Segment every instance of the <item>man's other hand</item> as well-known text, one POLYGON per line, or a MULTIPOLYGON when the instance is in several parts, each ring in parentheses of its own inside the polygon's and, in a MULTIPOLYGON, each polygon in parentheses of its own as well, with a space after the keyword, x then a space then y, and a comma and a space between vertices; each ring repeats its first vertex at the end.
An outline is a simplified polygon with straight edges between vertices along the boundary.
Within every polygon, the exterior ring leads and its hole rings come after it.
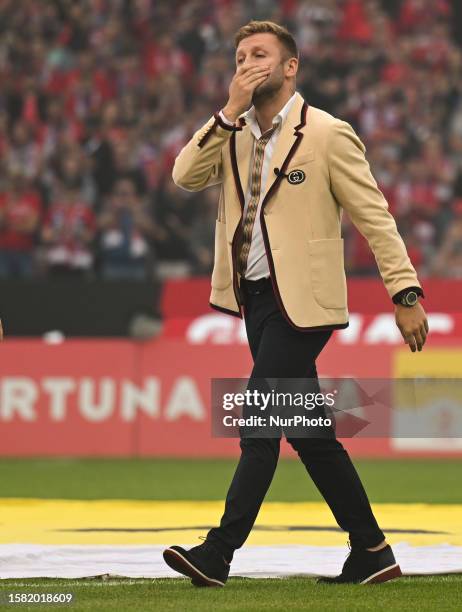
POLYGON ((427 318, 424 309, 418 301, 414 306, 410 307, 403 306, 399 304, 395 306, 395 317, 396 323, 405 341, 409 346, 412 352, 421 351, 425 343, 429 328, 427 318))

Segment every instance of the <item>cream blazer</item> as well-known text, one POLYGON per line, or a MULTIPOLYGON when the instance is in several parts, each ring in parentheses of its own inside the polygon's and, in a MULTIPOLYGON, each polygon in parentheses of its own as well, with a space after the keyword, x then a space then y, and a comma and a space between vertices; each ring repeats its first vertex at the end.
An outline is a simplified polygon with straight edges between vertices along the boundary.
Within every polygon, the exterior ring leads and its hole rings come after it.
MULTIPOLYGON (((365 154, 365 147, 350 124, 306 103, 299 92, 281 129, 271 161, 271 172, 263 192, 260 220, 273 288, 280 309, 291 326, 302 331, 348 327, 347 287, 344 266, 344 246, 341 234, 341 220, 343 209, 347 211, 353 223, 367 240, 374 254, 383 281, 390 297, 405 288, 420 285, 385 199, 371 173, 365 154)), ((192 137, 176 157, 172 173, 174 183, 187 191, 199 191, 211 185, 221 185, 215 229, 215 256, 211 284, 210 306, 219 310, 242 318, 243 307, 240 298, 240 277, 236 270, 238 229, 244 208, 244 194, 248 183, 253 141, 253 136, 242 114, 234 127, 227 126, 216 112, 192 137)))

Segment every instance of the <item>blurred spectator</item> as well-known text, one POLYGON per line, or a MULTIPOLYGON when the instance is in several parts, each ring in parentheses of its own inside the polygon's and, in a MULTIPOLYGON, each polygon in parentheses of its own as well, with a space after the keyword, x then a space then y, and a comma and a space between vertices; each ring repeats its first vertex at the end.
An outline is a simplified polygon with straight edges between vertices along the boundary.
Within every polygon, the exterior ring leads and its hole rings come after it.
POLYGON ((89 164, 88 160, 77 152, 71 152, 56 160, 55 171, 55 178, 66 187, 73 189, 78 190, 79 194, 79 199, 93 206, 96 199, 96 185, 88 168, 89 164))
POLYGON ((157 229, 145 208, 136 190, 135 183, 130 179, 124 178, 118 180, 106 207, 99 219, 101 263, 102 276, 107 280, 125 279, 142 281, 153 278, 153 256, 151 246, 153 239, 158 235, 157 229))
POLYGON ((25 174, 29 179, 33 179, 37 177, 41 168, 41 151, 36 139, 36 135, 33 128, 27 123, 23 121, 17 121, 12 128, 11 138, 7 146, 7 167, 10 172, 25 174))
POLYGON ((159 221, 164 232, 163 238, 158 247, 159 256, 163 259, 170 261, 179 260, 191 260, 191 228, 197 216, 197 210, 206 197, 207 190, 199 195, 178 189, 169 177, 156 197, 154 215, 159 221))
POLYGON ((95 179, 99 189, 101 196, 105 195, 112 192, 116 181, 120 177, 126 177, 131 179, 135 183, 138 194, 144 194, 146 191, 146 178, 142 168, 137 163, 135 148, 136 144, 129 142, 126 138, 125 133, 111 132, 109 125, 107 123, 104 127, 104 135, 101 142, 101 146, 96 158, 95 173, 95 179))
POLYGON ((31 187, 26 177, 22 174, 12 173, 7 191, 0 195, 0 277, 23 278, 32 276, 33 270, 33 256, 35 244, 35 235, 40 220, 41 210, 41 202, 39 194, 31 187))
POLYGON ((75 186, 62 184, 58 187, 55 199, 50 206, 45 217, 41 236, 45 251, 45 259, 48 271, 52 276, 86 276, 92 268, 94 259, 92 245, 95 235, 96 225, 94 215, 88 204, 79 199, 79 191, 75 186))

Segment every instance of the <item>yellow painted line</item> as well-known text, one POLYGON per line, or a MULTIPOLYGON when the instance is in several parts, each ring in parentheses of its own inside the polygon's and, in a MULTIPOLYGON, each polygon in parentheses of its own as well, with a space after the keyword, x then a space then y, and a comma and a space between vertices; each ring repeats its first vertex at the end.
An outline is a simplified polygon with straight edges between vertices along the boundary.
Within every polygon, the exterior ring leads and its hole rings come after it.
MULTIPOLYGON (((223 509, 223 501, 149 501, 127 500, 100 500, 90 501, 5 498, 0 501, 0 543, 77 544, 171 544, 176 543, 199 544, 198 536, 206 534, 206 527, 218 525, 223 509), (119 531, 97 531, 106 529, 119 531)), ((422 504, 374 504, 374 511, 380 525, 390 542, 407 542, 413 545, 427 545, 443 543, 462 545, 462 505, 422 504), (436 531, 445 533, 411 533, 406 530, 436 531), (393 529, 405 530, 399 533, 386 532, 393 529)), ((300 530, 299 527, 326 528, 337 527, 327 505, 318 502, 302 503, 284 503, 268 502, 263 505, 256 524, 261 528, 273 528, 273 530, 254 530, 247 543, 257 545, 299 544, 312 545, 341 545, 346 543, 347 534, 324 530, 300 530), (288 526, 299 528, 294 531, 289 531, 288 526)))

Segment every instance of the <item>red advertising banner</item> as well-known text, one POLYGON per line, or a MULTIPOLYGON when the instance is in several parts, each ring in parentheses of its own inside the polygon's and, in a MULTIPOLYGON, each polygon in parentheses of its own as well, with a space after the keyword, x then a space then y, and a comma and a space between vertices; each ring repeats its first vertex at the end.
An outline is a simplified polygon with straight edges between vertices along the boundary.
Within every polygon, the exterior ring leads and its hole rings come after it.
MULTIPOLYGON (((174 279, 166 281, 162 294, 162 311, 165 318, 172 318, 193 317, 209 311, 210 281, 208 277, 185 279, 174 279)), ((347 281, 349 309, 353 312, 368 313, 387 312, 390 308, 390 299, 381 280, 377 278, 352 278, 347 281)), ((436 312, 462 313, 462 284, 458 280, 430 278, 424 280, 422 284, 425 296, 423 303, 426 310, 436 312)))
MULTIPOLYGON (((246 378, 251 374, 252 363, 243 320, 210 309, 208 305, 209 278, 167 282, 163 298, 164 326, 162 335, 152 341, 68 339, 54 345, 41 340, 18 340, 7 338, 0 346, 0 455, 137 456, 231 456, 239 453, 238 439, 212 438, 210 412, 211 378, 246 378)), ((423 353, 412 354, 405 345, 395 324, 393 310, 381 283, 375 280, 349 282, 350 324, 347 329, 335 332, 317 363, 320 377, 337 378, 462 377, 462 301, 460 283, 448 281, 428 281, 424 287, 427 297, 425 303, 431 332, 423 353), (444 295, 451 295, 451 310, 443 309, 444 295)), ((385 436, 379 439, 355 438, 343 441, 354 455, 376 456, 462 453, 461 440, 408 440, 385 436)), ((283 445, 283 454, 293 453, 287 445, 283 445)))
MULTIPOLYGON (((230 456, 238 454, 238 439, 212 438, 210 416, 210 378, 247 378, 251 370, 251 357, 246 345, 239 343, 224 345, 210 343, 193 344, 183 339, 162 338, 148 343, 108 340, 67 340, 60 344, 50 345, 40 340, 22 341, 6 340, 1 347, 0 406, 0 455, 137 456, 230 456)), ((421 364, 424 373, 435 375, 454 371, 454 366, 462 362, 458 343, 431 343, 424 354, 411 354, 408 350, 389 345, 343 345, 335 339, 326 348, 318 362, 320 377, 337 377, 386 378, 402 372, 406 377, 419 370, 408 363, 421 364)), ((436 446, 430 442, 424 447, 394 447, 389 438, 345 440, 345 445, 356 455, 388 456, 392 454, 460 452, 459 446, 436 446)), ((291 454, 291 450, 284 446, 283 454, 291 454)))

